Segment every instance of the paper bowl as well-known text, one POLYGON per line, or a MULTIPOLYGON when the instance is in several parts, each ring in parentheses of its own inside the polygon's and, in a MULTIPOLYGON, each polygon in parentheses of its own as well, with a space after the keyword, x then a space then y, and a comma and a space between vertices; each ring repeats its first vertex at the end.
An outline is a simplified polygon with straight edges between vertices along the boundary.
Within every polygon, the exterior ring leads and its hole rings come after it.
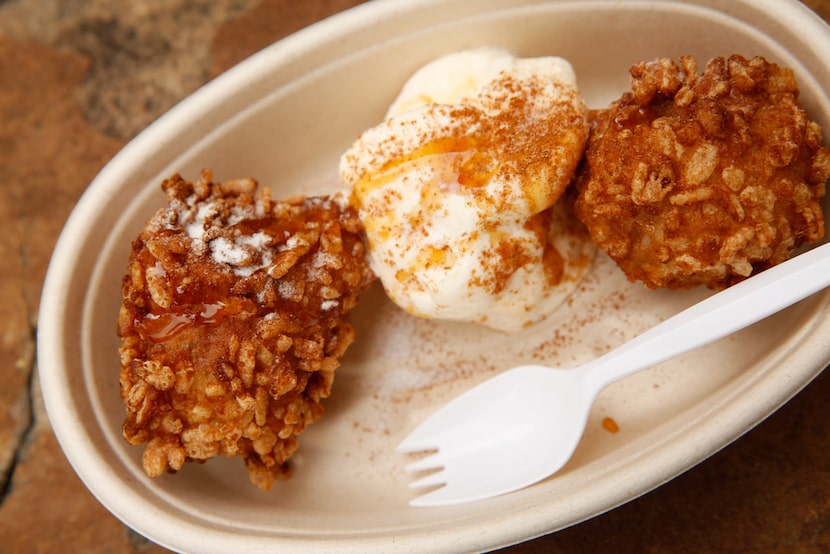
POLYGON ((650 291, 629 282, 601 255, 567 307, 519 335, 509 336, 469 326, 416 320, 391 306, 378 286, 366 293, 353 317, 359 337, 341 366, 325 418, 302 434, 293 477, 266 493, 251 486, 239 459, 216 459, 154 480, 143 475, 140 448, 125 444, 121 432, 124 410, 119 394, 116 322, 129 245, 148 217, 165 203, 158 183, 175 171, 193 180, 204 167, 212 168, 217 180, 252 175, 279 197, 338 189, 338 157, 362 130, 377 123, 411 71, 441 54, 482 45, 505 47, 522 56, 557 54, 572 61, 587 104, 601 108, 628 88, 628 66, 640 60, 693 53, 699 60, 729 54, 760 55, 794 69, 810 116, 830 130, 830 29, 797 1, 537 1, 523 0, 376 0, 304 30, 263 50, 190 96, 133 140, 103 169, 80 200, 58 241, 46 280, 39 318, 38 357, 44 397, 51 422, 66 456, 91 492, 117 517, 143 535, 173 550, 189 552, 337 551, 464 551, 493 549, 567 527, 637 497, 686 470, 746 432, 802 388, 825 366, 830 354, 827 295, 819 295, 734 336, 613 385, 602 394, 592 412, 584 438, 572 460, 559 474, 522 491, 466 505, 427 509, 410 508, 404 457, 393 448, 416 424, 453 395, 505 368, 528 362, 568 366, 591 359, 706 295, 707 291, 650 291), (615 435, 602 430, 601 419, 612 416, 621 429, 615 435))

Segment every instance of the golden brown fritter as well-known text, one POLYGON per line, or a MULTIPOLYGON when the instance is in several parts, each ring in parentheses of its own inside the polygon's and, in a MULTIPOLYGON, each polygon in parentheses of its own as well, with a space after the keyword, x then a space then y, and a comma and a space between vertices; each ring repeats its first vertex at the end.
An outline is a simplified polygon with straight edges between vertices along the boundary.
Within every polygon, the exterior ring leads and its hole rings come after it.
POLYGON ((123 301, 117 328, 121 342, 121 393, 127 407, 123 434, 130 444, 146 444, 142 465, 150 477, 181 469, 185 461, 203 461, 218 455, 242 457, 252 482, 268 490, 276 479, 288 476, 287 460, 297 448, 297 434, 323 414, 321 400, 329 396, 338 361, 355 338, 353 329, 343 318, 357 303, 357 294, 374 280, 366 261, 356 213, 334 198, 315 197, 289 202, 271 202, 266 188, 256 197, 257 183, 250 178, 213 184, 210 172, 206 172, 193 184, 176 175, 161 184, 170 205, 152 217, 133 244, 127 273, 122 284, 123 301))
POLYGON ((757 57, 749 60, 739 56, 712 59, 700 75, 694 58, 682 57, 679 64, 666 58, 640 63, 631 68, 632 89, 607 109, 592 113, 592 128, 585 158, 575 181, 579 191, 576 210, 595 242, 617 262, 631 281, 641 280, 649 287, 684 288, 702 284, 717 290, 743 279, 752 273, 786 260, 799 245, 820 240, 824 234, 824 220, 820 203, 830 171, 830 151, 821 147, 820 127, 808 118, 798 100, 799 91, 792 71, 757 57))

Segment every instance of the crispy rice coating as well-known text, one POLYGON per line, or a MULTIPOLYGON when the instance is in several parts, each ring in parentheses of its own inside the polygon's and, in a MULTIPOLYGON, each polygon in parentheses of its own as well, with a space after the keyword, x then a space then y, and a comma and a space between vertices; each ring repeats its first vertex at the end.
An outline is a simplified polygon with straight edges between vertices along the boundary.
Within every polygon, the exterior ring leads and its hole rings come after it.
POLYGON ((632 89, 607 109, 594 112, 586 155, 575 182, 580 193, 575 208, 597 245, 618 263, 631 281, 640 280, 650 287, 686 288, 702 284, 717 290, 746 278, 752 273, 786 260, 800 244, 820 241, 825 233, 821 201, 830 172, 830 151, 822 147, 819 125, 809 120, 798 99, 799 91, 792 71, 757 57, 748 60, 740 56, 710 60, 700 75, 694 58, 685 56, 677 63, 667 58, 641 63, 631 67, 632 89))
POLYGON ((170 205, 151 218, 134 242, 122 288, 123 300, 118 323, 121 362, 120 385, 127 412, 122 432, 130 444, 144 444, 143 467, 150 477, 181 469, 186 461, 202 462, 218 455, 242 457, 252 482, 264 490, 289 474, 288 459, 298 447, 297 435, 323 414, 322 400, 329 396, 338 362, 354 339, 354 331, 344 318, 357 302, 358 294, 375 279, 366 263, 357 214, 336 198, 317 197, 272 203, 266 188, 256 197, 257 183, 250 178, 215 184, 207 170, 195 184, 175 175, 161 184, 170 205))

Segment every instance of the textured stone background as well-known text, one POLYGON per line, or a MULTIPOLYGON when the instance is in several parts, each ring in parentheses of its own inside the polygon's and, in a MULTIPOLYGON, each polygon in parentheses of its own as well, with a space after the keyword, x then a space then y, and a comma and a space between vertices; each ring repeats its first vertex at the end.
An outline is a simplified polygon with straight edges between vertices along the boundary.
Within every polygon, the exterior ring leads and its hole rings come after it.
MULTIPOLYGON (((34 346, 41 286, 52 247, 71 208, 93 176, 131 137, 200 85, 257 50, 295 30, 359 2, 353 0, 0 0, 0 221, 4 222, 0 239, 0 419, 0 552, 167 552, 119 524, 83 487, 62 455, 44 413, 39 394, 34 346)), ((823 409, 830 394, 830 374, 825 374, 757 429, 696 468, 646 496, 609 513, 562 532, 511 548, 514 553, 546 552, 557 553, 830 552, 830 420, 823 409)), ((810 0, 805 2, 826 19, 830 18, 830 0, 810 0)))

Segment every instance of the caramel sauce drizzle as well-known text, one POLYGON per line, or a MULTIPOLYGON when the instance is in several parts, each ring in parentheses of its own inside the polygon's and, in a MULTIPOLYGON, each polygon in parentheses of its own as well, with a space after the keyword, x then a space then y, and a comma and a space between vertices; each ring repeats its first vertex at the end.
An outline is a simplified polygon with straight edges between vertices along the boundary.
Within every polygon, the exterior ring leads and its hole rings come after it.
POLYGON ((169 340, 185 330, 194 326, 209 326, 214 327, 220 325, 225 319, 241 312, 244 308, 244 298, 237 301, 196 304, 192 305, 194 309, 185 311, 167 311, 159 313, 150 312, 135 323, 135 327, 147 338, 155 342, 163 342, 169 340))

